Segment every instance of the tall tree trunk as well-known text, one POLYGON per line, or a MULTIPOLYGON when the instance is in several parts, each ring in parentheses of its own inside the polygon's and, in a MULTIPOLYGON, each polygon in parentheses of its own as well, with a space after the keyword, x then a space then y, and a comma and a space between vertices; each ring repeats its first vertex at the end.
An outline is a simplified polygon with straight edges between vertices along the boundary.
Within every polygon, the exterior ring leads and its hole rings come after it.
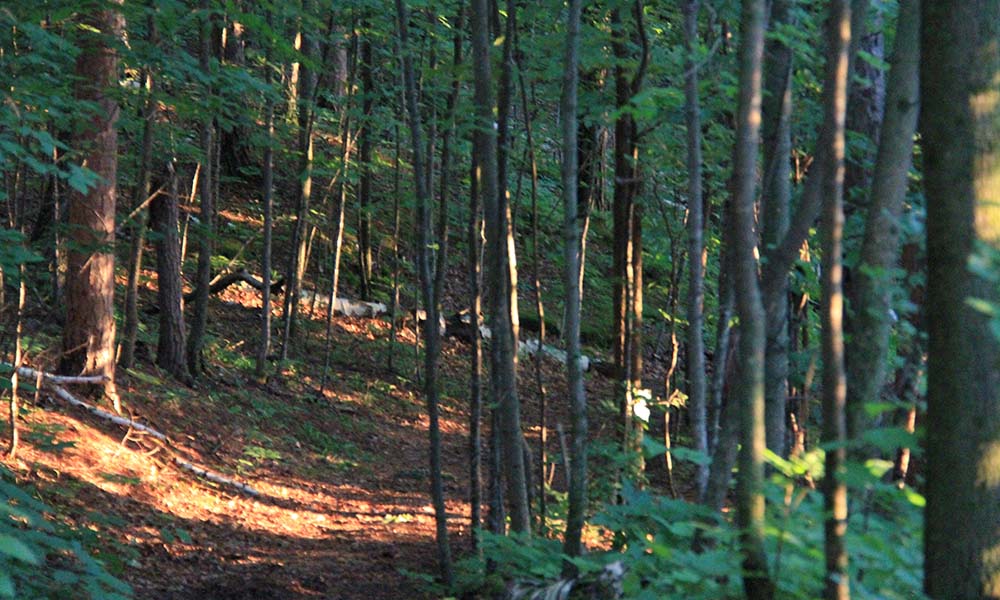
MULTIPOLYGON (((528 502, 526 467, 522 450, 522 435, 516 375, 517 359, 517 284, 509 203, 506 192, 506 133, 510 99, 512 61, 509 46, 504 49, 504 73, 502 77, 497 135, 493 134, 493 98, 488 31, 488 9, 484 0, 473 0, 473 38, 476 112, 478 117, 476 145, 482 173, 487 261, 487 283, 492 341, 490 348, 490 382, 492 395, 499 411, 500 437, 511 529, 516 532, 530 534, 530 512, 528 502)), ((516 12, 512 1, 508 0, 506 41, 510 44, 514 28, 516 12)))
POLYGON ((429 418, 431 492, 435 513, 438 557, 442 580, 448 588, 453 584, 453 578, 441 464, 441 438, 439 422, 439 402, 437 382, 437 366, 440 350, 440 331, 437 306, 434 297, 434 280, 431 261, 432 224, 431 197, 424 171, 423 134, 417 96, 416 80, 408 45, 409 20, 402 0, 396 0, 400 51, 402 57, 405 97, 411 132, 416 199, 417 225, 418 232, 417 249, 418 271, 422 296, 426 312, 424 323, 425 355, 425 370, 424 385, 429 418))
POLYGON ((119 111, 115 93, 118 76, 118 58, 115 48, 124 28, 124 19, 118 11, 118 2, 101 9, 81 12, 84 27, 80 31, 81 52, 76 60, 74 97, 80 102, 94 105, 86 120, 74 134, 73 146, 85 152, 83 162, 99 178, 86 194, 71 192, 68 217, 70 242, 66 288, 66 322, 63 332, 60 372, 72 375, 101 375, 108 377, 102 389, 120 411, 115 385, 114 257, 113 250, 115 223, 117 160, 117 122, 119 111))
MULTIPOLYGON (((579 62, 581 0, 570 0, 567 24, 567 36, 564 65, 561 111, 563 161, 561 169, 563 204, 564 260, 564 285, 566 289, 566 314, 564 335, 567 349, 566 367, 572 425, 571 429, 572 441, 570 462, 568 512, 563 551, 570 556, 579 556, 583 549, 581 540, 587 504, 587 441, 588 429, 586 396, 580 360, 580 321, 581 301, 580 278, 581 262, 578 223, 578 139, 577 97, 579 62)), ((563 569, 569 574, 575 569, 567 562, 563 569)))
POLYGON ((846 379, 844 362, 843 315, 843 231, 844 223, 843 196, 845 149, 845 129, 848 89, 848 68, 851 34, 851 10, 849 0, 831 0, 827 25, 827 66, 824 86, 827 91, 824 122, 833 129, 826 138, 831 144, 823 154, 825 161, 823 189, 821 308, 823 369, 822 373, 823 441, 834 446, 825 452, 825 472, 822 486, 826 516, 824 525, 826 570, 824 596, 825 600, 847 600, 850 596, 846 534, 848 513, 846 485, 843 480, 846 434, 845 408, 846 404, 846 379))
POLYGON ((190 378, 186 356, 183 305, 183 291, 181 275, 180 244, 178 229, 179 215, 178 174, 174 163, 167 166, 170 172, 170 193, 166 195, 160 194, 151 202, 150 213, 151 228, 157 233, 156 243, 157 294, 159 310, 159 331, 156 364, 180 381, 187 382, 190 378))
POLYGON ((755 168, 759 144, 759 127, 761 120, 761 90, 763 43, 766 15, 764 0, 743 0, 741 27, 739 104, 734 156, 732 213, 733 217, 733 273, 737 312, 740 319, 739 371, 737 391, 730 402, 738 402, 741 418, 742 443, 738 482, 737 521, 741 534, 744 586, 749 600, 768 599, 774 596, 774 586, 770 578, 764 547, 763 455, 765 446, 764 407, 765 317, 758 278, 757 237, 754 226, 755 168))
POLYGON ((917 124, 919 101, 919 0, 903 0, 901 4, 889 77, 884 118, 879 143, 864 238, 850 296, 853 317, 848 322, 847 351, 848 387, 847 391, 848 437, 855 440, 864 430, 864 404, 877 401, 886 377, 887 356, 891 322, 890 316, 892 292, 898 280, 892 273, 898 259, 900 238, 900 220, 907 189, 907 179, 912 161, 914 132, 917 124))
MULTIPOLYGON (((780 39, 774 38, 767 41, 765 47, 765 70, 762 135, 765 168, 762 195, 762 244, 765 249, 778 245, 788 232, 791 203, 791 179, 790 174, 792 93, 792 49, 780 39)), ((766 312, 767 330, 765 376, 765 402, 767 447, 778 455, 783 457, 787 448, 786 424, 789 362, 788 307, 788 282, 786 276, 775 282, 774 303, 766 312)), ((771 9, 771 20, 773 27, 790 24, 790 4, 788 0, 774 0, 771 9)))
MULTIPOLYGON (((828 162, 822 153, 831 146, 828 138, 829 124, 824 123, 817 140, 813 163, 809 171, 795 212, 791 217, 788 231, 779 244, 765 250, 761 279, 761 286, 764 297, 765 310, 773 314, 782 297, 779 292, 785 283, 789 269, 799 255, 800 250, 821 210, 823 183, 825 175, 823 170, 828 162)), ((851 0, 852 21, 851 26, 852 36, 848 64, 848 80, 850 81, 858 48, 858 40, 863 37, 866 30, 866 19, 870 0, 851 0)), ((830 93, 824 89, 824 94, 830 93)))
MULTIPOLYGON (((264 376, 271 344, 271 289, 273 214, 273 147, 275 132, 274 122, 275 116, 274 100, 267 93, 265 101, 265 120, 266 138, 263 153, 263 188, 262 192, 263 214, 263 244, 261 260, 261 269, 263 282, 261 316, 261 336, 256 356, 255 375, 259 378, 264 376)), ((269 88, 272 82, 272 72, 270 66, 273 51, 271 40, 266 40, 266 76, 265 83, 269 88)), ((268 9, 267 22, 270 27, 273 23, 273 11, 268 9)))
MULTIPOLYGON (((193 314, 191 329, 187 342, 187 356, 189 371, 196 378, 202 371, 202 350, 204 345, 208 314, 208 302, 211 277, 211 260, 214 245, 213 241, 215 229, 215 211, 212 180, 214 169, 212 164, 213 150, 213 118, 209 115, 205 115, 201 129, 201 148, 203 155, 203 164, 200 177, 200 226, 198 231, 199 251, 193 314)), ((206 0, 202 0, 201 9, 204 13, 201 18, 199 61, 201 70, 207 81, 210 76, 210 38, 211 26, 208 13, 210 3, 206 0)), ((211 83, 205 83, 203 92, 209 97, 212 93, 211 83)))
MULTIPOLYGON (((133 367, 136 341, 139 327, 138 302, 138 281, 142 266, 143 248, 145 241, 145 225, 146 211, 141 209, 150 193, 151 187, 154 122, 157 111, 154 96, 154 80, 150 66, 143 69, 145 96, 142 112, 143 126, 138 182, 133 203, 133 211, 140 210, 139 214, 134 216, 129 228, 131 240, 127 276, 124 323, 119 364, 126 369, 133 367)), ((147 42, 155 46, 158 38, 154 16, 150 14, 147 18, 147 42)))
POLYGON ((481 514, 482 496, 481 452, 482 390, 482 370, 483 358, 481 328, 482 284, 481 258, 483 250, 483 236, 480 201, 480 172, 477 152, 473 148, 470 172, 470 198, 469 217, 467 229, 468 249, 468 274, 472 287, 470 295, 470 323, 472 327, 472 350, 470 364, 470 414, 469 445, 471 525, 473 548, 478 551, 479 543, 479 528, 482 522, 481 514))
MULTIPOLYGON (((641 88, 648 56, 644 43, 639 67, 630 78, 626 66, 632 55, 620 9, 616 8, 611 13, 612 34, 611 43, 616 61, 614 71, 616 106, 623 113, 615 120, 614 163, 613 230, 614 243, 613 262, 614 275, 613 282, 613 354, 620 386, 619 393, 619 414, 623 449, 630 457, 632 476, 642 471, 641 454, 637 454, 643 428, 635 416, 638 390, 641 386, 642 373, 641 322, 641 213, 635 202, 638 189, 638 131, 634 117, 626 108, 629 101, 641 88)), ((636 0, 633 6, 638 36, 644 41, 644 34, 641 30, 642 5, 640 0, 636 0)))
MULTIPOLYGON (((694 450, 708 455, 707 426, 706 377, 704 354, 703 321, 704 299, 704 271, 703 214, 701 130, 700 108, 698 87, 699 83, 696 51, 699 45, 698 30, 698 14, 701 0, 686 0, 683 6, 685 43, 685 116, 687 136, 688 206, 687 222, 689 271, 688 294, 687 368, 688 400, 694 450)), ((696 486, 700 497, 706 488, 708 476, 708 464, 698 466, 696 477, 696 486)))
POLYGON ((360 178, 358 192, 358 209, 359 213, 358 242, 359 270, 362 300, 370 301, 372 266, 371 235, 372 165, 374 96, 376 92, 373 77, 373 69, 372 46, 369 33, 365 33, 361 43, 360 75, 363 99, 362 104, 363 115, 360 122, 359 135, 359 157, 360 178))
POLYGON ((927 203, 928 290, 927 309, 929 339, 925 540, 925 590, 931 598, 1000 598, 1000 464, 1000 341, 996 334, 996 319, 984 314, 983 303, 995 311, 1000 302, 997 284, 970 267, 1000 250, 1000 108, 1000 3, 995 0, 943 0, 922 2, 921 123, 927 203))
MULTIPOLYGON (((284 320, 280 359, 284 361, 288 357, 291 341, 295 337, 297 316, 302 282, 306 269, 309 209, 311 200, 314 142, 313 127, 314 113, 313 106, 318 80, 317 70, 304 63, 298 69, 299 84, 297 105, 298 131, 298 170, 300 181, 289 264, 285 277, 284 320)), ((319 58, 314 36, 303 31, 301 49, 304 58, 308 60, 319 58)), ((304 14, 308 14, 313 6, 311 0, 304 0, 302 8, 304 14)))

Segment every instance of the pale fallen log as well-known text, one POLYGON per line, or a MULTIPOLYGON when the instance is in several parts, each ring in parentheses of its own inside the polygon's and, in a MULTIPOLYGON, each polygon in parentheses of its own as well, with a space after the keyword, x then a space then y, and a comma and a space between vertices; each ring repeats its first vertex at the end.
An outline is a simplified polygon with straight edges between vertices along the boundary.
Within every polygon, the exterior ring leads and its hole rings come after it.
MULTIPOLYGON (((131 419, 114 414, 80 400, 58 384, 63 383, 99 383, 106 379, 104 376, 65 376, 50 374, 26 367, 19 367, 17 372, 22 376, 35 378, 36 382, 40 378, 44 385, 59 398, 70 404, 111 422, 148 435, 162 442, 171 453, 175 452, 169 439, 165 434, 149 426, 131 419)), ((260 492, 251 486, 201 467, 174 455, 171 460, 180 468, 214 483, 233 487, 249 495, 259 496, 260 492)), ((5 368, 12 368, 10 364, 2 363, 5 368)))

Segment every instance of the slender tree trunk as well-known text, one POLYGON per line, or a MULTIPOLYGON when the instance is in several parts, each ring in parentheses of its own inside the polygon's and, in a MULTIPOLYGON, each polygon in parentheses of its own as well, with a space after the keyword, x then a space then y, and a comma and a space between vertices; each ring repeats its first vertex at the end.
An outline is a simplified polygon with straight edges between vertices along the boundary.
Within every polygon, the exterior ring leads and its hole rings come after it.
POLYGON ((86 194, 71 192, 68 217, 70 241, 66 288, 66 322, 63 332, 60 372, 70 375, 102 375, 108 378, 102 389, 120 411, 114 380, 115 371, 114 270, 115 260, 112 248, 114 243, 117 163, 117 121, 119 109, 113 89, 117 86, 118 58, 115 48, 124 28, 124 20, 118 10, 118 2, 102 9, 82 13, 84 27, 80 33, 81 52, 75 63, 76 81, 74 95, 77 100, 94 106, 86 122, 74 134, 73 147, 85 150, 83 162, 99 178, 86 194))
POLYGON ((12 461, 16 459, 19 445, 20 435, 18 420, 20 416, 19 397, 20 389, 19 370, 23 364, 24 357, 22 343, 26 301, 27 284, 25 264, 21 262, 18 266, 18 295, 15 318, 14 335, 14 348, 13 367, 10 379, 10 398, 8 404, 10 432, 10 440, 8 448, 8 458, 12 461))
MULTIPOLYGON (((779 244, 765 250, 761 279, 761 286, 764 297, 764 306, 768 312, 774 314, 776 305, 781 301, 780 291, 786 280, 788 271, 799 254, 800 250, 821 210, 824 175, 823 169, 828 161, 822 154, 830 145, 829 137, 830 124, 824 123, 817 140, 813 163, 807 175, 796 211, 791 218, 787 233, 779 244)), ((852 37, 848 63, 848 80, 850 80, 857 51, 858 40, 862 38, 866 29, 866 19, 870 0, 851 0, 852 21, 851 25, 852 37)), ((824 95, 829 94, 828 90, 824 89, 824 95)))
POLYGON ((741 27, 742 42, 739 51, 740 81, 733 177, 733 273, 737 312, 740 319, 740 335, 737 390, 731 401, 739 403, 742 438, 738 484, 737 523, 741 533, 744 587, 749 600, 773 598, 774 587, 769 574, 764 545, 763 457, 765 447, 764 408, 765 317, 758 277, 757 238, 754 228, 755 168, 759 144, 759 125, 761 121, 761 88, 763 45, 766 15, 764 0, 743 0, 741 27))
POLYGON ((460 9, 454 24, 455 34, 453 38, 453 66, 455 74, 452 80, 451 90, 447 102, 445 119, 447 123, 441 137, 441 164, 439 182, 439 205, 436 234, 438 248, 436 262, 434 286, 434 298, 440 312, 444 294, 444 284, 448 272, 447 268, 449 245, 449 207, 452 194, 453 173, 451 140, 454 138, 456 129, 456 114, 461 88, 459 72, 463 59, 462 51, 464 20, 464 10, 460 9))
MULTIPOLYGON (((280 360, 285 361, 288 356, 291 342, 296 332, 296 323, 302 280, 306 271, 307 233, 311 197, 314 145, 313 123, 314 117, 313 103, 318 82, 318 75, 315 69, 301 63, 298 70, 299 84, 297 106, 298 128, 298 169, 300 180, 289 266, 285 276, 284 321, 280 360)), ((302 32, 302 53, 305 59, 318 59, 315 36, 302 32)), ((311 0, 304 0, 302 8, 304 14, 308 14, 313 6, 311 0)))
POLYGON ((159 331, 157 353, 157 364, 181 382, 188 382, 190 378, 186 357, 184 316, 183 311, 183 292, 181 276, 180 243, 178 231, 179 214, 178 177, 174 163, 167 165, 170 172, 170 194, 158 195, 152 202, 150 208, 151 226, 157 235, 156 243, 157 293, 159 312, 159 331))
POLYGON ((1000 305, 997 284, 970 266, 995 259, 1000 246, 1000 109, 1000 3, 995 0, 944 0, 922 2, 921 125, 927 205, 928 290, 927 313, 929 339, 927 402, 925 549, 925 590, 931 598, 1000 598, 1000 465, 997 460, 1000 441, 1000 343, 996 333, 996 317, 984 313, 1000 305))
POLYGON ((418 104, 416 80, 408 45, 409 20, 402 0, 396 0, 399 35, 399 47, 402 57, 405 97, 411 132, 415 186, 418 238, 417 242, 418 270, 422 296, 426 312, 424 323, 425 355, 425 370, 424 385, 429 418, 431 492, 435 513, 439 565, 443 582, 450 587, 453 583, 453 578, 441 465, 441 438, 439 422, 439 401, 437 383, 437 366, 440 350, 440 332, 437 305, 434 298, 434 280, 431 262, 432 222, 431 200, 428 182, 424 175, 423 135, 420 112, 418 104))
MULTIPOLYGON (((125 315, 119 363, 125 369, 133 367, 136 341, 139 327, 138 302, 138 281, 142 266, 143 248, 145 241, 145 229, 146 211, 142 210, 139 214, 134 216, 130 228, 131 246, 130 246, 126 288, 125 315)), ((145 98, 142 111, 143 127, 138 181, 133 202, 133 210, 139 209, 149 196, 151 188, 154 122, 157 111, 154 96, 154 82, 152 70, 148 67, 143 70, 145 90, 145 98)), ((157 36, 155 20, 151 13, 147 18, 147 41, 154 46, 157 42, 157 36)))
MULTIPOLYGON (((358 193, 359 226, 358 231, 358 248, 361 296, 364 301, 370 300, 371 292, 372 259, 371 244, 371 217, 372 183, 373 117, 375 87, 373 79, 373 61, 370 34, 365 33, 361 43, 360 75, 363 98, 363 115, 359 127, 359 157, 360 179, 358 193)), ((362 26, 368 30, 367 25, 362 26)))
MULTIPOLYGON (((700 108, 698 87, 699 83, 696 51, 698 47, 698 14, 701 0, 686 0, 683 6, 686 59, 685 64, 685 114, 687 135, 688 207, 687 219, 689 272, 688 290, 687 375, 689 408, 694 450, 708 455, 706 379, 703 330, 704 290, 704 270, 703 215, 701 129, 700 108)), ((696 482, 699 497, 704 493, 708 478, 708 464, 698 466, 696 482)))
POLYGON ((855 270, 851 296, 852 318, 847 323, 849 331, 846 354, 848 374, 847 404, 848 418, 848 438, 855 439, 864 431, 864 404, 877 401, 886 376, 887 356, 891 323, 891 296, 898 279, 891 274, 898 261, 900 237, 900 219, 906 193, 919 105, 919 0, 904 0, 901 4, 888 84, 884 119, 879 143, 867 222, 858 266, 855 270))
MULTIPOLYGON (((570 462, 568 512, 563 551, 570 556, 579 556, 583 549, 581 539, 587 504, 587 441, 588 429, 586 396, 580 360, 580 318, 581 302, 580 277, 581 263, 578 224, 578 139, 577 97, 579 62, 581 0, 570 0, 569 7, 561 105, 563 160, 561 171, 563 196, 564 268, 564 284, 566 288, 566 327, 564 333, 567 350, 566 366, 572 426, 572 446, 570 462)), ((565 574, 570 575, 576 569, 567 562, 564 566, 565 574)))
MULTIPOLYGON (((791 204, 791 175, 792 49, 779 38, 767 40, 765 47, 765 62, 766 68, 764 86, 762 137, 765 167, 762 194, 762 244, 765 249, 778 245, 788 232, 791 204)), ((775 281, 774 302, 767 312, 767 343, 765 373, 765 402, 767 447, 781 457, 786 454, 787 447, 786 428, 789 366, 788 303, 788 281, 786 276, 775 281)), ((771 9, 771 21, 775 27, 790 24, 790 5, 788 0, 774 0, 771 9)))
MULTIPOLYGON (((522 450, 522 436, 516 376, 517 357, 516 266, 513 262, 513 238, 510 226, 510 208, 500 177, 505 161, 499 158, 497 135, 494 134, 492 77, 489 53, 488 10, 485 0, 473 0, 473 38, 476 112, 478 121, 476 130, 478 157, 482 173, 487 260, 487 283, 492 341, 490 347, 490 387, 499 412, 501 449, 503 458, 511 527, 515 532, 530 533, 530 513, 528 504, 526 471, 522 450)), ((508 8, 507 40, 513 32, 515 10, 510 1, 508 8)), ((501 107, 509 102, 509 71, 504 101, 500 106, 501 117, 510 111, 501 107)), ((506 123, 498 125, 499 134, 504 132, 506 123)), ((505 49, 505 63, 509 63, 509 49, 505 49)))
POLYGON ((482 391, 482 370, 483 358, 481 328, 481 292, 482 286, 481 257, 483 250, 483 235, 480 202, 480 170, 475 149, 473 149, 470 171, 470 205, 467 231, 468 249, 468 274, 472 287, 470 295, 470 323, 473 329, 472 350, 470 364, 470 419, 469 440, 471 525, 473 548, 478 551, 479 543, 479 531, 482 521, 481 515, 482 497, 481 451, 482 391))
MULTIPOLYGON (((189 371, 195 378, 202 373, 203 351, 208 315, 208 302, 211 277, 211 260, 214 245, 215 217, 212 178, 214 171, 212 163, 213 151, 213 120, 211 116, 206 116, 202 124, 201 133, 201 147, 203 155, 203 165, 200 176, 200 224, 198 236, 199 244, 199 252, 195 294, 191 330, 187 340, 187 356, 189 371)), ((210 77, 210 38, 211 26, 208 13, 210 3, 206 0, 202 0, 201 8, 206 14, 202 16, 200 27, 200 42, 199 61, 201 70, 206 78, 210 77)), ((205 83, 204 93, 209 96, 212 92, 211 83, 205 83)))
POLYGON ((843 193, 845 150, 845 128, 848 88, 848 68, 851 34, 851 10, 849 0, 831 0, 827 28, 827 61, 825 87, 827 91, 824 122, 834 128, 827 139, 831 145, 824 153, 825 164, 822 240, 822 296, 821 309, 822 337, 823 441, 836 446, 827 450, 825 456, 825 473, 822 485, 825 509, 825 546, 826 572, 824 595, 825 600, 846 600, 850 597, 846 535, 848 514, 847 491, 843 478, 846 456, 846 422, 845 418, 846 392, 843 328, 843 193))
POLYGON ((388 359, 389 370, 395 372, 394 360, 396 355, 396 345, 398 333, 399 299, 400 288, 399 283, 400 266, 401 262, 399 245, 400 225, 400 201, 401 187, 400 183, 401 171, 401 136, 398 124, 394 126, 393 192, 393 223, 392 246, 392 296, 390 308, 390 320, 391 324, 390 337, 390 353, 388 359))
MULTIPOLYGON (((265 102, 265 118, 266 138, 263 153, 263 244, 261 260, 261 269, 263 282, 261 316, 261 336, 256 357, 255 374, 258 378, 264 377, 271 344, 271 301, 273 212, 273 146, 275 135, 274 119, 275 115, 274 102, 268 93, 265 102)), ((270 41, 266 41, 266 85, 270 87, 272 80, 270 65, 272 54, 272 46, 270 41)), ((267 11, 267 22, 269 26, 273 24, 272 10, 267 11)))

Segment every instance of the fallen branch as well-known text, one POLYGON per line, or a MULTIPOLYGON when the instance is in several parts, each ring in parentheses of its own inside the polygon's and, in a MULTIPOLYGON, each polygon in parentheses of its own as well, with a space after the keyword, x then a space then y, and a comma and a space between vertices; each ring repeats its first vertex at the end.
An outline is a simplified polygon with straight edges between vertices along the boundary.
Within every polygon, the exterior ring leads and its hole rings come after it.
MULTIPOLYGON (((128 418, 116 415, 80 400, 58 384, 63 383, 99 383, 105 380, 106 376, 64 376, 51 374, 26 367, 20 367, 16 370, 20 376, 31 377, 41 382, 59 398, 70 404, 111 422, 146 434, 162 442, 169 452, 173 453, 172 460, 180 468, 214 483, 233 487, 249 495, 259 496, 260 492, 251 486, 198 466, 177 456, 168 437, 163 433, 149 426, 128 418)), ((13 369, 12 365, 1 363, 3 367, 13 369)))

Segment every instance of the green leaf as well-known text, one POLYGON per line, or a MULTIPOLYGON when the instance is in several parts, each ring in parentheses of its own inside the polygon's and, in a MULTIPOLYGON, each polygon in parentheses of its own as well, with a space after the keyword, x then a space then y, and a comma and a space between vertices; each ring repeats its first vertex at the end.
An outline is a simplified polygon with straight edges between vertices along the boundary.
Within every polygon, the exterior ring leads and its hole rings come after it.
POLYGON ((9 535, 4 534, 0 534, 0 554, 4 554, 11 557, 32 565, 40 565, 41 561, 34 551, 21 541, 9 535))

